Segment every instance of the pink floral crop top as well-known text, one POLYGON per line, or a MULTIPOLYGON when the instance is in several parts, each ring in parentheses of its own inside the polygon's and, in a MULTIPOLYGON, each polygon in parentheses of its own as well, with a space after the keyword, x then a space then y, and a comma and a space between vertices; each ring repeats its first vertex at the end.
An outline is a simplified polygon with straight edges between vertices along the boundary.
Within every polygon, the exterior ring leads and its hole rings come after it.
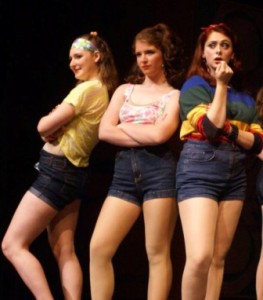
POLYGON ((169 92, 165 94, 157 101, 150 104, 137 106, 130 103, 129 100, 134 87, 134 85, 130 84, 125 91, 125 99, 124 103, 121 108, 119 114, 120 122, 134 123, 141 124, 154 124, 163 114, 165 109, 166 103, 170 100, 170 96, 176 91, 174 89, 169 92))

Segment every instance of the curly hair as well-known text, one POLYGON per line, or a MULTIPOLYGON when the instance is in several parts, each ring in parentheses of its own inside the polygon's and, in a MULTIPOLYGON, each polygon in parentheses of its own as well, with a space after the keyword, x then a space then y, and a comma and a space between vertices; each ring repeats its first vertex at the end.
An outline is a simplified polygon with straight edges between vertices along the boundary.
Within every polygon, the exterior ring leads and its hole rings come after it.
POLYGON ((206 62, 203 58, 203 53, 205 44, 208 38, 212 32, 218 32, 226 36, 231 40, 233 47, 234 57, 230 60, 229 65, 232 69, 234 73, 231 79, 231 83, 234 88, 238 89, 242 89, 243 82, 242 77, 242 67, 241 63, 239 46, 237 36, 233 32, 227 25, 223 23, 215 24, 200 29, 203 29, 198 38, 197 43, 194 54, 191 64, 187 73, 187 78, 194 75, 199 75, 203 77, 209 84, 214 85, 216 84, 215 78, 210 74, 206 64, 206 62))
POLYGON ((88 40, 92 42, 97 48, 100 53, 100 58, 98 62, 97 63, 99 75, 103 84, 107 87, 110 96, 111 95, 112 95, 118 84, 118 73, 115 64, 113 56, 111 50, 109 46, 104 39, 101 38, 97 33, 98 32, 90 32, 89 34, 85 34, 81 36, 80 37, 88 40))
POLYGON ((262 126, 263 124, 263 85, 259 90, 256 97, 256 106, 257 112, 262 126))
MULTIPOLYGON (((181 39, 165 24, 161 23, 154 26, 146 28, 139 32, 135 37, 132 46, 132 50, 135 54, 135 46, 137 41, 144 41, 154 46, 162 52, 163 62, 166 79, 169 84, 174 87, 178 88, 182 84, 184 71, 184 53, 181 39)), ((145 77, 139 68, 135 61, 126 79, 127 82, 136 83, 141 83, 144 81, 145 77)))

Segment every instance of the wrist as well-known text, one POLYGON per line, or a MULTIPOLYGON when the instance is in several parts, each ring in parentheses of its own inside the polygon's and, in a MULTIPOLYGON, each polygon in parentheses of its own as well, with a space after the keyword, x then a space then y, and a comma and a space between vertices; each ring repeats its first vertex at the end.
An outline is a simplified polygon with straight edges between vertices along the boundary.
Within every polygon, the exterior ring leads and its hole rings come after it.
POLYGON ((228 82, 223 81, 221 80, 217 80, 217 82, 216 82, 218 87, 223 87, 221 88, 227 89, 228 87, 228 82))
POLYGON ((226 134, 226 136, 229 140, 233 142, 236 141, 238 137, 239 129, 236 125, 232 124, 230 124, 230 126, 229 130, 226 134))
POLYGON ((232 129, 231 128, 231 123, 227 120, 225 123, 223 128, 222 129, 222 133, 224 136, 228 136, 230 133, 232 129))

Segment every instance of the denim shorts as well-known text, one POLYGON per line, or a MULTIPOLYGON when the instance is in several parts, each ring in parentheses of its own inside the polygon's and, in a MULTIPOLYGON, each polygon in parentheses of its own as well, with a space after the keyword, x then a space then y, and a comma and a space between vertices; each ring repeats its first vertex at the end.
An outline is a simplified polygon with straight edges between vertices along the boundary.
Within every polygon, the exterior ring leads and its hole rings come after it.
POLYGON ((40 158, 37 164, 37 169, 39 172, 38 178, 34 181, 29 190, 31 192, 36 196, 58 210, 63 209, 68 204, 77 199, 81 200, 85 198, 87 195, 89 172, 88 167, 80 168, 75 166, 68 161, 68 159, 62 156, 57 156, 47 152, 42 149, 40 153, 40 158))
POLYGON ((132 202, 140 206, 144 201, 152 199, 161 198, 175 197, 175 179, 176 163, 173 154, 169 151, 160 151, 158 146, 153 147, 127 148, 117 153, 115 160, 114 174, 111 186, 109 190, 108 195, 132 202))
POLYGON ((217 201, 228 200, 244 200, 246 195, 246 177, 245 164, 246 154, 241 151, 239 147, 233 144, 225 142, 214 144, 204 141, 194 141, 190 140, 186 141, 181 152, 177 167, 176 180, 177 202, 194 197, 206 197, 217 201))
POLYGON ((257 176, 256 187, 256 191, 258 202, 261 204, 259 205, 263 205, 263 164, 262 162, 261 168, 257 176))

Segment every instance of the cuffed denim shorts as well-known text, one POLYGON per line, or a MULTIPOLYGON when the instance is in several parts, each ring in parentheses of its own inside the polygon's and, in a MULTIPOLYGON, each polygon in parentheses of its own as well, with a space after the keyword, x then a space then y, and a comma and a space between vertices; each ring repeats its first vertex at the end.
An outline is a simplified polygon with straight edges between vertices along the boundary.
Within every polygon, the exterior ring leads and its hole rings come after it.
POLYGON ((263 205, 263 164, 262 162, 261 168, 258 174, 256 184, 256 190, 258 202, 261 204, 259 205, 263 205))
POLYGON ((63 209, 68 204, 77 199, 82 200, 87 196, 87 187, 89 176, 89 172, 88 167, 77 167, 70 163, 68 159, 62 156, 57 156, 47 152, 42 149, 40 153, 40 158, 37 164, 37 169, 39 172, 38 178, 34 181, 29 190, 31 192, 36 196, 58 210, 63 209))
POLYGON ((164 150, 158 146, 150 146, 152 147, 128 148, 117 153, 115 160, 115 165, 113 178, 111 186, 109 190, 108 195, 120 198, 121 199, 132 202, 138 205, 142 205, 143 201, 159 198, 175 197, 175 178, 176 164, 174 156, 170 151, 164 150))
POLYGON ((225 142, 214 144, 204 141, 194 141, 190 140, 186 141, 181 152, 177 167, 176 180, 177 202, 194 197, 203 197, 212 199, 217 201, 228 200, 244 200, 246 193, 246 177, 245 164, 246 154, 241 151, 239 147, 233 144, 225 142))

